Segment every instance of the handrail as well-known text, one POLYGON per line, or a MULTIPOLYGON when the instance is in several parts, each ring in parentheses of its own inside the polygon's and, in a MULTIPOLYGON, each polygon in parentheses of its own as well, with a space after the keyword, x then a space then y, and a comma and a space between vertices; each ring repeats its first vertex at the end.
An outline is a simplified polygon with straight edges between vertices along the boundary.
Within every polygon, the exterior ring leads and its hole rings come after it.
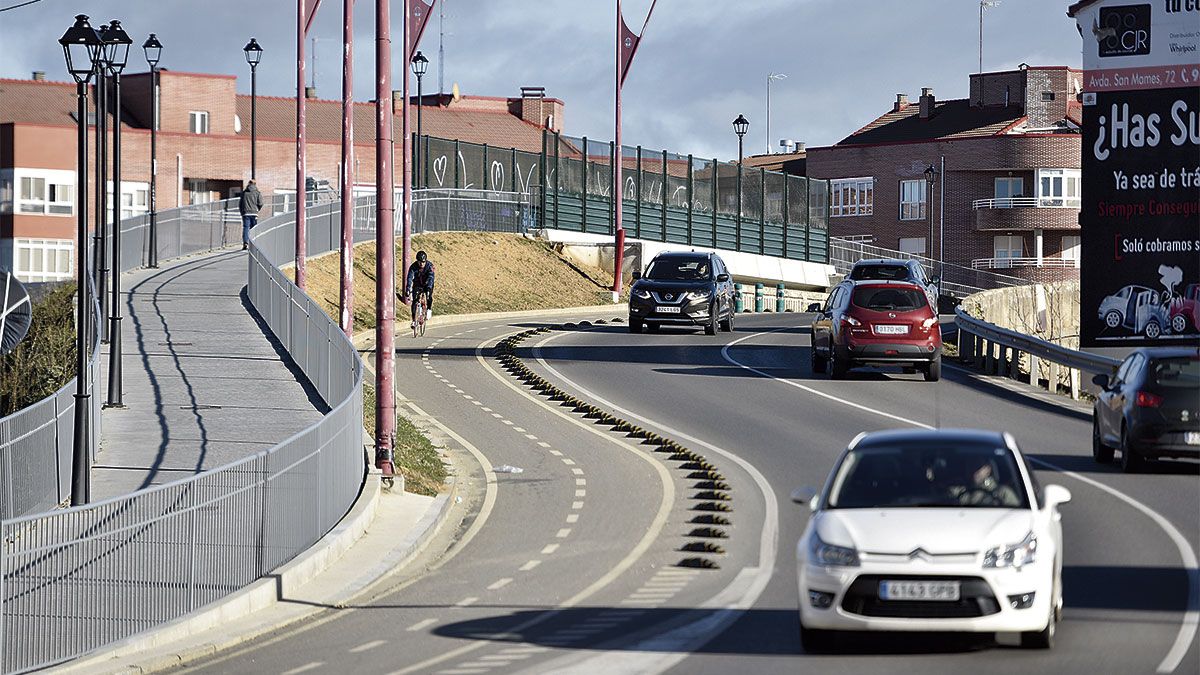
POLYGON ((972 200, 972 209, 983 209, 1032 208, 1068 208, 1079 209, 1081 204, 1079 197, 1065 197, 1044 196, 1040 197, 1010 197, 972 200))
POLYGON ((981 258, 972 260, 971 265, 972 269, 983 269, 987 270, 1025 267, 1048 268, 1077 268, 1077 261, 1070 258, 1044 257, 1040 259, 1035 257, 994 257, 992 258, 981 258))
POLYGON ((955 323, 962 332, 974 335, 999 345, 1029 354, 1040 359, 1072 368, 1093 373, 1111 373, 1122 363, 1118 359, 1083 351, 1074 350, 1028 335, 1000 327, 969 315, 960 306, 955 309, 955 323))

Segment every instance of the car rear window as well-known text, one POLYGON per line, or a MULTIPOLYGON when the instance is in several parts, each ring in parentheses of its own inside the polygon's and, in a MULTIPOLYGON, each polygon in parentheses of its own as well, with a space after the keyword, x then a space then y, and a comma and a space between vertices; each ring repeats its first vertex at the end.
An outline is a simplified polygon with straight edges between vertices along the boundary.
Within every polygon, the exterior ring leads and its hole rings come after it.
POLYGON ((652 261, 646 272, 645 277, 654 280, 707 280, 711 278, 711 269, 707 258, 685 258, 672 257, 656 259, 652 261))
POLYGON ((853 304, 858 307, 873 310, 892 310, 909 311, 928 306, 925 294, 917 289, 900 287, 874 286, 855 287, 852 297, 853 304))
POLYGON ((1200 389, 1200 357, 1179 357, 1177 358, 1156 359, 1151 362, 1151 371, 1153 379, 1157 384, 1166 387, 1189 388, 1195 390, 1200 389))
POLYGON ((905 280, 909 279, 909 273, 907 267, 900 265, 861 265, 853 268, 850 275, 851 280, 905 280))

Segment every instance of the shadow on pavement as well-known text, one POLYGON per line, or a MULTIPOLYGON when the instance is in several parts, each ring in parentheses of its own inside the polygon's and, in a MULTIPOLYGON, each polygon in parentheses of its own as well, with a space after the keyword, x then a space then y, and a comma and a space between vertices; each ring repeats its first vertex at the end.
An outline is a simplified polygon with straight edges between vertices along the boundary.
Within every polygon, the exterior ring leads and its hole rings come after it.
MULTIPOLYGON (((1050 463, 1063 470, 1081 473, 1114 474, 1122 473, 1119 463, 1119 458, 1110 464, 1099 464, 1089 455, 1075 455, 1027 453, 1029 458, 1050 463)), ((1141 473, 1150 474, 1200 476, 1200 463, 1181 460, 1157 460, 1146 462, 1141 473)), ((1055 469, 1042 469, 1050 472, 1055 469)))

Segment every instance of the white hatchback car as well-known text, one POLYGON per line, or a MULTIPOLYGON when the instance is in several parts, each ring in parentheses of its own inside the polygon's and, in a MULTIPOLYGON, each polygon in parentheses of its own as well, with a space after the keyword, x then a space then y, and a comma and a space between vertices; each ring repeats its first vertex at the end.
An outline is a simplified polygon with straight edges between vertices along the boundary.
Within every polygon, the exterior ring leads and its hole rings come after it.
POLYGON ((860 434, 840 457, 819 496, 803 489, 793 494, 794 501, 811 505, 812 515, 797 547, 802 646, 815 653, 831 648, 834 631, 910 631, 1019 632, 1023 647, 1050 648, 1062 609, 1062 531, 1058 506, 1070 500, 1069 490, 1057 485, 1040 486, 1010 434, 961 430, 906 430, 860 434))

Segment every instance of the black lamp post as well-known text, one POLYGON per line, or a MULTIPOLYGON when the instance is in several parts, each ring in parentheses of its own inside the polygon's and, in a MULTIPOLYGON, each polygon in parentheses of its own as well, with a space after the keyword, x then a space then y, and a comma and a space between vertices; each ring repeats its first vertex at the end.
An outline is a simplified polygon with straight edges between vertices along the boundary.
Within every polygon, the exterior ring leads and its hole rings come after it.
POLYGON ((158 268, 157 251, 157 214, 156 210, 157 144, 157 130, 159 126, 159 108, 158 65, 161 55, 162 45, 154 33, 151 33, 143 45, 144 54, 150 69, 152 96, 151 163, 149 205, 150 212, 148 265, 152 268, 158 268))
POLYGON ((936 178, 939 172, 937 168, 931 163, 924 172, 927 182, 927 199, 926 208, 929 226, 929 236, 928 240, 929 244, 927 249, 929 261, 933 259, 934 224, 933 217, 933 192, 936 178))
POLYGON ((415 168, 416 184, 419 188, 425 185, 425 162, 422 158, 422 110, 423 106, 422 83, 423 76, 427 71, 429 61, 419 50, 412 60, 412 71, 417 79, 417 96, 418 100, 417 119, 417 141, 415 145, 415 155, 417 163, 415 168))
POLYGON ((101 49, 96 65, 95 102, 96 116, 95 120, 96 132, 95 146, 97 158, 95 168, 95 223, 93 228, 92 267, 91 271, 94 281, 94 287, 101 310, 101 323, 98 327, 102 343, 108 340, 106 279, 108 274, 108 265, 106 248, 108 207, 108 145, 107 112, 109 108, 106 54, 103 43, 105 34, 108 30, 108 24, 102 24, 97 31, 102 42, 101 49))
POLYGON ((113 133, 113 167, 112 242, 111 319, 109 333, 110 344, 109 357, 107 407, 123 408, 122 396, 121 329, 122 318, 120 288, 121 260, 121 112, 121 74, 126 65, 132 40, 122 27, 119 20, 111 20, 107 30, 101 34, 104 45, 105 60, 113 85, 114 126, 113 133))
POLYGON ((251 129, 251 180, 256 179, 256 69, 261 59, 263 50, 253 36, 244 48, 245 57, 251 68, 252 74, 251 129))
POLYGON ((88 17, 81 14, 59 40, 64 52, 67 68, 76 83, 77 105, 77 139, 76 214, 77 220, 76 265, 77 288, 76 385, 74 417, 72 486, 71 505, 86 504, 90 498, 90 455, 88 439, 87 412, 90 406, 87 379, 87 356, 88 316, 90 305, 87 278, 87 96, 87 84, 100 63, 102 42, 99 35, 88 22, 88 17))
POLYGON ((741 251, 741 246, 742 194, 742 185, 743 141, 749 126, 749 121, 740 114, 732 123, 735 132, 738 137, 738 162, 736 178, 736 228, 735 249, 741 251))

